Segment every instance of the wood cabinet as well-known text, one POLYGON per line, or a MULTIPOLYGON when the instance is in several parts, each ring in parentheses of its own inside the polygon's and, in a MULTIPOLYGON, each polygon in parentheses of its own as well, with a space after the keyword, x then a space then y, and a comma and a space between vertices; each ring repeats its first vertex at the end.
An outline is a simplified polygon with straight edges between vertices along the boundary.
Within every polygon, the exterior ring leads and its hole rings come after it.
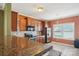
POLYGON ((26 26, 35 26, 35 29, 36 27, 38 31, 42 31, 44 27, 44 21, 38 20, 34 18, 25 16, 24 15, 20 15, 16 12, 12 11, 12 31, 17 31, 17 28, 19 28, 20 31, 26 31, 26 26), (19 27, 17 27, 17 26, 18 26, 19 27))
POLYGON ((17 30, 17 28, 19 28, 20 31, 26 31, 26 28, 27 26, 35 26, 35 30, 37 28, 37 31, 42 31, 44 25, 43 21, 32 18, 31 17, 28 17, 23 15, 18 15, 16 12, 12 12, 12 31, 16 31, 17 30), (17 27, 18 26, 18 27, 17 27))
POLYGON ((43 26, 43 25, 42 21, 29 17, 23 16, 24 15, 19 15, 19 27, 20 31, 26 31, 26 27, 29 26, 35 26, 33 27, 37 28, 38 31, 41 31, 43 26))
POLYGON ((39 30, 41 29, 43 25, 42 26, 42 21, 40 20, 29 17, 28 16, 27 23, 28 21, 28 25, 33 26, 37 27, 36 26, 40 29, 39 30))
POLYGON ((35 26, 35 22, 36 20, 30 17, 22 16, 24 15, 19 15, 18 19, 19 17, 19 27, 20 31, 26 31, 26 27, 29 26, 35 26))
POLYGON ((22 31, 26 31, 27 21, 26 17, 22 15, 19 15, 18 18, 19 26, 19 30, 22 31))
POLYGON ((10 27, 12 27, 12 31, 17 31, 17 12, 13 12, 13 10, 11 16, 12 19, 11 24, 12 22, 12 26, 10 27))
POLYGON ((28 27, 30 25, 31 26, 35 26, 36 24, 35 25, 36 21, 34 18, 28 17, 27 21, 28 23, 28 27))
POLYGON ((28 17, 27 21, 28 25, 29 26, 33 26, 33 22, 32 18, 28 17))

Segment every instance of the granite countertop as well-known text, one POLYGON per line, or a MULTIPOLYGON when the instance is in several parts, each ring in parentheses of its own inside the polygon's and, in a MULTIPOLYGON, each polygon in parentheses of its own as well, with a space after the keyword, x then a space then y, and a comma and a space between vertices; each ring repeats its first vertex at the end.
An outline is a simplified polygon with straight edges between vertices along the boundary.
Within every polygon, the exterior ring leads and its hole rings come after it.
POLYGON ((12 56, 35 56, 36 55, 37 56, 42 55, 48 51, 48 50, 52 49, 52 46, 49 46, 45 47, 45 44, 40 43, 36 41, 30 40, 28 38, 18 37, 13 36, 12 38, 7 38, 10 39, 11 39, 11 47, 3 50, 5 50, 5 55, 12 56))

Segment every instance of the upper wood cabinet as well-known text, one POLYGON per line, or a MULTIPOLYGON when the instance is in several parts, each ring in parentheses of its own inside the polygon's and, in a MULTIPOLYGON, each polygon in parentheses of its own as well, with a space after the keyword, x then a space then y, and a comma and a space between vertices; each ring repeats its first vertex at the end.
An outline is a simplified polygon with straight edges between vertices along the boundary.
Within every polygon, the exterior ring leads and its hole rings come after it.
POLYGON ((20 15, 18 16, 19 24, 19 30, 22 31, 26 31, 27 21, 26 17, 22 15, 20 15))
POLYGON ((29 26, 35 26, 36 29, 37 27, 38 31, 41 31, 43 27, 43 22, 40 20, 39 20, 29 17, 22 15, 18 15, 18 25, 19 23, 18 27, 19 25, 19 30, 22 31, 26 31, 26 27, 29 26))
POLYGON ((12 22, 12 26, 10 27, 12 27, 12 31, 17 31, 17 12, 13 12, 13 10, 11 16, 12 19, 11 24, 12 22))
POLYGON ((28 17, 27 21, 28 23, 28 25, 32 26, 36 26, 34 27, 38 29, 38 31, 41 31, 43 26, 43 24, 41 20, 39 20, 32 18, 28 17))
POLYGON ((35 22, 36 20, 34 18, 28 17, 27 21, 28 23, 28 25, 33 26, 35 26, 35 22))

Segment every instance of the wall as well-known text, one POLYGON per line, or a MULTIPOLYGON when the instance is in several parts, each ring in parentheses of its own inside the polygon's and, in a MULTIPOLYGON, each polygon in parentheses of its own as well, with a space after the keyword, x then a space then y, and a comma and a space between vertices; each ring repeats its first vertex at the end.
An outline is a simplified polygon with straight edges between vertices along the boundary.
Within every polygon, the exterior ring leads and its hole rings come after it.
POLYGON ((11 35, 11 4, 7 3, 6 5, 5 3, 4 12, 4 24, 5 36, 9 35, 7 36, 11 35))
POLYGON ((6 3, 4 7, 4 10, 0 10, 0 55, 5 55, 5 51, 7 50, 3 50, 8 48, 11 47, 11 43, 10 45, 11 41, 12 40, 7 39, 9 35, 10 37, 11 35, 11 4, 10 3, 6 3))
MULTIPOLYGON (((4 7, 4 48, 6 49, 11 47, 11 39, 7 39, 7 38, 11 38, 11 4, 10 3, 6 3, 4 7)), ((6 52, 6 51, 5 50, 5 52, 6 52)))
MULTIPOLYGON (((54 24, 57 24, 57 22, 60 24, 65 23, 69 23, 74 22, 75 24, 75 39, 79 39, 79 16, 75 16, 71 17, 60 19, 57 20, 57 19, 49 21, 48 24, 48 26, 52 28, 54 24)), ((59 42, 67 44, 74 44, 74 41, 72 40, 60 39, 60 40, 52 37, 52 40, 56 42, 59 42)), ((53 30, 54 29, 52 29, 52 30, 53 30)), ((53 34, 52 35, 53 37, 53 34)))

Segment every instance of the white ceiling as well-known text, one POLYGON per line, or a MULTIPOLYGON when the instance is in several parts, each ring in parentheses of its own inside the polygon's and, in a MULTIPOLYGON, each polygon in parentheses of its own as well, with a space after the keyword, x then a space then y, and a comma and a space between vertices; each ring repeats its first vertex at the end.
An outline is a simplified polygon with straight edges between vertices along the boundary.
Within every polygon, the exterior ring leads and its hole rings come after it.
POLYGON ((79 15, 79 3, 13 3, 12 6, 12 10, 16 11, 25 15, 34 17, 38 19, 42 19, 47 20, 55 19, 67 17, 79 15), (38 12, 34 9, 38 6, 41 5, 44 7, 44 11, 42 12, 38 12))
MULTIPOLYGON (((36 17, 34 18, 40 19, 49 20, 53 19, 57 19, 67 17, 79 15, 79 3, 12 3, 12 10, 15 11, 16 11, 27 16, 36 17), (44 11, 42 12, 38 12, 34 9, 38 6, 40 5, 44 7, 44 11)), ((2 8, 2 4, 0 2, 0 8, 2 8)))

